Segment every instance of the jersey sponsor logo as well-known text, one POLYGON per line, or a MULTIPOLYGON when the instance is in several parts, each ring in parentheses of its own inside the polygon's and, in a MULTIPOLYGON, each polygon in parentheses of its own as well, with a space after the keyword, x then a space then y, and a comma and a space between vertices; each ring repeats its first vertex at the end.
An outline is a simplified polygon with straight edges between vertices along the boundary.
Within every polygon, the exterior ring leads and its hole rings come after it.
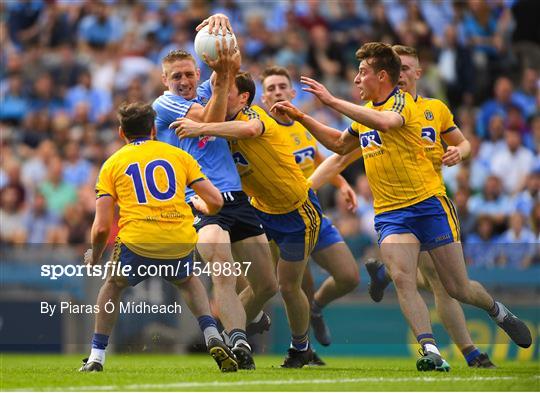
POLYGON ((305 162, 305 161, 309 159, 314 160, 315 153, 315 149, 312 147, 308 147, 294 152, 295 160, 297 164, 301 164, 305 162))
POLYGON ((208 142, 215 141, 216 139, 216 137, 212 136, 201 136, 200 138, 199 136, 198 147, 200 149, 201 149, 205 147, 208 142))
POLYGON ((237 165, 246 166, 250 165, 243 155, 239 152, 235 152, 232 156, 233 156, 234 163, 237 165))
POLYGON ((376 146, 380 146, 382 145, 382 141, 378 131, 374 130, 372 130, 365 133, 361 134, 360 139, 361 147, 364 149, 372 145, 376 146))
POLYGON ((428 109, 426 109, 424 113, 426 120, 430 121, 434 119, 434 116, 432 112, 428 109))
POLYGON ((422 135, 421 133, 422 139, 423 139, 430 142, 431 143, 435 143, 436 141, 436 132, 434 128, 430 127, 426 127, 422 129, 422 135))

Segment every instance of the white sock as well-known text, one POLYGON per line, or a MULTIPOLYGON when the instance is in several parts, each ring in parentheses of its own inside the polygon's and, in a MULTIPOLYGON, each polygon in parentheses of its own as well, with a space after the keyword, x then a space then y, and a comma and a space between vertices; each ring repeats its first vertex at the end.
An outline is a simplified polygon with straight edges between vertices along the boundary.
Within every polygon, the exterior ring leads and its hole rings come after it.
POLYGON ((262 312, 261 310, 257 315, 251 322, 251 323, 255 323, 259 322, 262 318, 264 314, 263 310, 262 312))
POLYGON ((440 353, 438 349, 435 345, 429 343, 424 345, 424 350, 427 352, 431 352, 440 355, 440 353))
POLYGON ((223 339, 219 333, 219 332, 216 327, 212 326, 205 328, 203 332, 203 333, 206 345, 208 346, 208 344, 209 340, 213 338, 217 338, 218 340, 223 341, 223 339))
POLYGON ((505 306, 501 303, 500 302, 496 302, 498 307, 498 311, 497 315, 493 316, 492 318, 496 320, 498 323, 502 323, 507 315, 507 310, 505 306))
POLYGON ((105 361, 105 357, 106 351, 107 350, 103 349, 92 348, 91 351, 88 361, 88 363, 93 362, 97 362, 101 364, 102 365, 104 365, 105 361))
POLYGON ((252 349, 248 342, 242 339, 239 340, 238 339, 235 345, 236 348, 239 344, 242 344, 247 347, 251 352, 252 350, 252 349))

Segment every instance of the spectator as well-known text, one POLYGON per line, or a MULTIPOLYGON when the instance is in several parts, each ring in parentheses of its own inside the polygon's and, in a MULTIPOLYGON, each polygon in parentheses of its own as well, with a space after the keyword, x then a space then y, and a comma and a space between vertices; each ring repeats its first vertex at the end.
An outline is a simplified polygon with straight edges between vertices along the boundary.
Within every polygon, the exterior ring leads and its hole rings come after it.
POLYGON ((502 179, 505 192, 514 195, 523 189, 526 177, 533 168, 534 161, 534 157, 531 151, 524 147, 521 143, 521 136, 520 132, 514 129, 506 129, 505 136, 506 146, 493 154, 491 162, 492 173, 502 179))
POLYGON ((506 145, 504 135, 505 129, 504 116, 500 115, 495 115, 490 118, 488 129, 488 139, 482 142, 480 146, 477 159, 483 161, 488 169, 490 171, 492 157, 495 153, 504 149, 506 145))
POLYGON ((529 126, 530 132, 524 136, 524 145, 536 154, 540 154, 540 112, 537 112, 531 116, 529 120, 529 126))
POLYGON ((23 204, 19 201, 21 201, 20 191, 16 187, 8 185, 1 189, 0 190, 0 244, 19 244, 25 242, 27 234, 23 222, 24 216, 25 214, 23 204))
POLYGON ((524 117, 528 118, 528 117, 532 116, 537 109, 536 100, 536 96, 538 89, 539 74, 538 70, 528 66, 522 73, 521 86, 519 90, 515 91, 512 95, 512 100, 520 110, 524 117))
POLYGON ((58 216, 62 216, 67 205, 71 203, 75 203, 77 195, 75 187, 63 180, 63 164, 60 158, 54 157, 49 161, 48 168, 48 180, 40 184, 39 190, 45 198, 47 203, 47 209, 52 213, 58 216))
POLYGON ((29 103, 26 95, 23 90, 23 81, 20 74, 13 74, 8 77, 8 88, 0 93, 0 121, 5 122, 9 122, 17 125, 21 123, 29 108, 29 103))
POLYGON ((505 77, 501 77, 496 80, 494 88, 494 98, 484 103, 481 107, 479 112, 478 112, 476 124, 476 133, 483 139, 487 137, 487 130, 491 117, 495 115, 498 115, 506 118, 508 108, 512 101, 513 84, 509 78, 505 77))
POLYGON ((500 257, 500 262, 502 265, 517 269, 523 269, 529 267, 535 253, 535 244, 536 240, 533 232, 526 228, 524 216, 518 212, 514 212, 509 219, 509 229, 498 238, 500 257))
POLYGON ((27 243, 35 244, 56 243, 59 241, 59 227, 60 222, 58 217, 47 211, 45 197, 39 192, 34 195, 33 202, 28 212, 24 216, 22 222, 24 228, 27 234, 27 243))
POLYGON ((78 33, 81 43, 85 44, 94 49, 102 49, 111 44, 118 43, 122 37, 123 33, 123 25, 122 21, 115 13, 111 13, 108 5, 99 0, 91 3, 92 7, 91 13, 83 18, 80 23, 78 33))
POLYGON ((81 187, 89 181, 89 177, 92 171, 92 166, 90 162, 80 156, 80 150, 78 142, 71 141, 65 146, 64 150, 65 162, 63 172, 63 178, 65 182, 72 185, 76 188, 81 187))
POLYGON ((538 202, 540 202, 540 170, 535 170, 527 176, 526 185, 526 189, 515 196, 514 203, 514 210, 519 213, 525 216, 530 216, 532 212, 534 205, 538 202))
POLYGON ((474 267, 491 268, 495 266, 497 262, 498 252, 498 247, 495 241, 494 230, 494 224, 492 218, 487 215, 481 215, 477 217, 476 226, 476 231, 468 236, 464 246, 464 252, 467 264, 474 267))
POLYGON ((105 121, 108 115, 112 110, 112 98, 109 91, 92 87, 91 75, 89 71, 82 71, 79 75, 78 84, 67 91, 66 99, 68 110, 73 118, 75 114, 75 109, 79 103, 86 103, 89 107, 89 121, 99 124, 103 124, 105 121))
POLYGON ((501 181, 499 177, 490 174, 485 183, 482 193, 473 196, 469 199, 468 206, 469 211, 476 216, 483 215, 489 215, 493 221, 493 223, 499 226, 503 225, 511 211, 511 201, 509 197, 503 193, 501 181))

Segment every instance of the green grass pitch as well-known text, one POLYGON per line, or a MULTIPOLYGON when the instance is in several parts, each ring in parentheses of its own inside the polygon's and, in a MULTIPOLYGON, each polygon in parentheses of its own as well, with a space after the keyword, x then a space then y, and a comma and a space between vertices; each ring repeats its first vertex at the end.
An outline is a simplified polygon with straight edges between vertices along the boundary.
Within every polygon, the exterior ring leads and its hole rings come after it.
POLYGON ((0 362, 0 390, 5 391, 21 390, 98 391, 315 391, 456 391, 540 391, 540 364, 536 362, 499 362, 497 370, 468 369, 462 361, 453 360, 451 373, 421 373, 416 371, 414 358, 340 358, 324 357, 328 364, 324 367, 307 367, 298 370, 280 369, 281 357, 256 355, 257 370, 225 374, 220 372, 210 356, 195 355, 109 354, 104 372, 87 374, 77 372, 82 356, 68 355, 22 355, 2 354, 0 362))

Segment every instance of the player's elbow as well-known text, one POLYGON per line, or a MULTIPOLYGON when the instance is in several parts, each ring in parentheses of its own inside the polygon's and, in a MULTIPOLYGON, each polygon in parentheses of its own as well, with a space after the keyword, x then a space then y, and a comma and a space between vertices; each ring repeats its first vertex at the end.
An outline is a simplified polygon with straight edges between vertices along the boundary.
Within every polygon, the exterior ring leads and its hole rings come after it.
POLYGON ((254 123, 249 124, 251 123, 246 124, 246 125, 242 134, 242 137, 246 139, 258 137, 261 133, 261 129, 260 125, 253 122, 254 123))
POLYGON ((92 230, 92 234, 93 240, 99 240, 106 239, 109 235, 112 226, 107 223, 95 223, 92 230))

